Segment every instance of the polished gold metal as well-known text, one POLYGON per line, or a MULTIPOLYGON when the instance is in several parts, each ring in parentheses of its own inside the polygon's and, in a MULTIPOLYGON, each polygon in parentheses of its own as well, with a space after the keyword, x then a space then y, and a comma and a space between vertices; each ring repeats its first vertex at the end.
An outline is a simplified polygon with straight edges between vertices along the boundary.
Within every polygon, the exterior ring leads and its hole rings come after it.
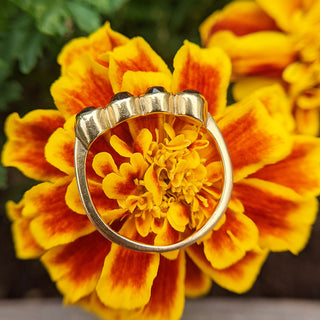
POLYGON ((211 115, 208 113, 206 100, 199 93, 191 92, 180 92, 174 95, 167 92, 152 92, 139 97, 128 96, 120 100, 112 101, 107 107, 94 109, 90 108, 84 110, 76 116, 75 133, 76 134, 74 155, 75 163, 75 173, 80 197, 84 208, 90 220, 99 232, 109 240, 117 244, 132 250, 147 252, 165 252, 180 249, 188 246, 194 243, 211 231, 222 216, 227 208, 231 195, 233 183, 233 178, 232 167, 227 147, 221 133, 211 115), (96 209, 92 201, 88 187, 86 176, 86 163, 87 153, 90 146, 97 138, 107 130, 124 121, 134 117, 151 114, 152 113, 159 113, 170 114, 178 116, 185 116, 205 126, 207 130, 211 133, 215 140, 221 156, 224 172, 223 187, 220 200, 212 215, 208 220, 206 224, 189 237, 179 242, 170 245, 160 246, 150 245, 131 240, 119 234, 109 227, 102 219, 96 209))

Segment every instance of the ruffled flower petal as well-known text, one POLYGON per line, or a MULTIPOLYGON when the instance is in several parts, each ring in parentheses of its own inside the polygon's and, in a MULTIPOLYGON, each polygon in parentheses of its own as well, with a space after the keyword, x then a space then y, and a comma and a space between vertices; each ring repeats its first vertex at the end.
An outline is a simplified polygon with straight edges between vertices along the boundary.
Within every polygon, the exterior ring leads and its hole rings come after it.
MULTIPOLYGON (((159 254, 148 253, 133 251, 112 243, 110 252, 106 257, 102 273, 96 288, 99 299, 107 306, 114 308, 134 309, 146 305, 150 299, 151 293, 151 288, 158 271, 159 263, 159 254)), ((121 234, 131 239, 142 242, 147 240, 140 237, 130 219, 124 225, 120 231, 121 234)))
POLYGON ((48 162, 55 167, 66 174, 72 176, 74 175, 74 147, 75 139, 74 128, 71 130, 70 125, 75 123, 75 118, 73 117, 65 123, 63 128, 58 128, 50 137, 45 147, 45 156, 48 162))
POLYGON ((53 180, 64 176, 64 173, 53 166, 46 160, 44 153, 44 149, 50 135, 58 128, 63 126, 64 120, 59 112, 54 110, 36 110, 29 113, 22 118, 16 113, 11 114, 7 119, 5 125, 5 130, 8 140, 4 146, 2 153, 2 157, 1 161, 4 166, 13 166, 19 169, 26 176, 33 179, 42 181, 49 180, 53 180))
POLYGON ((212 34, 222 30, 229 30, 237 36, 241 36, 255 32, 271 30, 279 30, 273 19, 268 16, 254 1, 234 1, 227 6, 221 11, 216 11, 203 22, 200 27, 200 32, 202 43, 206 46, 212 34))
POLYGON ((135 194, 133 193, 137 190, 137 186, 134 181, 137 178, 142 178, 144 173, 147 168, 147 164, 140 153, 134 153, 131 158, 130 163, 123 163, 120 167, 119 174, 115 173, 111 173, 106 176, 103 180, 102 187, 104 191, 108 198, 113 199, 126 199, 128 195, 135 194))
POLYGON ((318 203, 316 198, 306 198, 299 195, 290 189, 274 183, 256 179, 247 179, 234 185, 233 192, 236 196, 243 204, 245 208, 245 214, 255 223, 259 230, 260 243, 262 247, 265 247, 273 251, 282 251, 289 250, 293 253, 296 254, 302 250, 307 242, 311 231, 311 227, 315 220, 318 208, 318 203), (252 201, 253 194, 255 201, 252 201))
POLYGON ((208 47, 215 46, 221 47, 228 55, 232 62, 232 70, 234 74, 247 75, 280 76, 285 67, 296 59, 296 53, 294 49, 294 43, 290 37, 280 32, 264 31, 250 34, 240 37, 235 36, 231 31, 220 31, 212 36, 208 45, 208 47), (273 59, 276 55, 277 59, 273 59))
POLYGON ((218 270, 213 268, 209 261, 205 257, 202 246, 194 245, 186 249, 188 254, 194 262, 202 271, 210 276, 217 284, 226 289, 238 293, 243 293, 249 290, 254 283, 260 271, 260 270, 268 255, 268 251, 266 250, 257 249, 247 252, 244 258, 239 261, 228 268, 218 270))
POLYGON ((63 293, 65 302, 68 303, 73 303, 93 292, 100 277, 105 258, 108 254, 112 243, 106 239, 97 231, 90 234, 65 245, 55 247, 46 252, 41 259, 48 270, 52 280, 56 282, 59 290, 63 293))
POLYGON ((94 227, 86 216, 77 214, 69 209, 65 202, 65 194, 68 186, 68 182, 63 181, 58 184, 54 184, 47 182, 38 185, 34 187, 29 191, 38 196, 38 201, 29 201, 26 197, 25 204, 26 209, 29 205, 31 208, 27 210, 31 216, 33 212, 37 212, 37 216, 31 221, 30 226, 31 232, 37 242, 46 249, 49 249, 55 246, 71 242, 78 238, 94 231, 94 227))
POLYGON ((125 91, 129 92, 135 96, 139 96, 144 94, 147 89, 155 86, 159 86, 163 87, 167 90, 169 90, 171 85, 171 76, 167 73, 162 72, 132 71, 127 71, 124 75, 122 80, 121 91, 125 91))
POLYGON ((139 319, 150 320, 161 320, 165 319, 172 320, 176 320, 181 318, 183 311, 185 298, 184 297, 185 287, 184 289, 185 272, 186 268, 185 263, 185 255, 183 251, 180 251, 178 258, 174 260, 170 260, 160 256, 160 262, 158 272, 153 284, 151 292, 151 297, 149 303, 145 306, 141 312, 142 313, 133 319, 137 320, 139 319))
POLYGON ((257 90, 258 90, 264 87, 267 87, 283 83, 277 78, 272 78, 257 76, 252 76, 248 77, 244 76, 245 77, 239 77, 239 79, 234 84, 232 88, 232 93, 235 100, 238 101, 245 99, 257 90))
POLYGON ((66 73, 67 69, 76 61, 84 55, 88 54, 97 62, 105 66, 105 62, 99 59, 100 55, 106 52, 111 51, 116 47, 125 44, 128 40, 128 38, 121 34, 112 30, 108 21, 103 26, 93 33, 88 37, 83 37, 77 38, 69 42, 62 50, 58 57, 58 63, 62 66, 61 70, 62 74, 66 73))
MULTIPOLYGON (((176 260, 168 260, 161 256, 157 275, 153 283, 151 297, 147 304, 143 308, 129 309, 117 309, 109 307, 101 302, 98 296, 94 293, 86 298, 81 300, 80 304, 86 309, 97 314, 102 318, 108 320, 138 320, 142 319, 147 320, 177 320, 181 318, 183 312, 184 302, 184 290, 185 268, 185 257, 184 252, 181 252, 176 260)), ((120 299, 123 299, 123 295, 120 299)))
POLYGON ((110 85, 108 69, 95 62, 88 55, 84 55, 78 59, 68 68, 68 72, 55 81, 51 87, 51 93, 54 99, 55 104, 60 111, 64 115, 66 119, 78 113, 83 109, 87 107, 102 107, 108 104, 114 94, 110 85))
POLYGON ((288 98, 283 88, 280 84, 273 84, 275 85, 265 86, 256 90, 257 91, 252 90, 253 94, 252 95, 253 97, 257 97, 263 104, 266 108, 269 114, 272 118, 276 120, 289 132, 293 132, 295 128, 295 121, 291 111, 292 108, 288 98))
MULTIPOLYGON (((101 183, 98 183, 92 180, 88 179, 87 184, 88 182, 88 187, 93 202, 96 208, 100 215, 104 217, 107 216, 110 210, 118 209, 119 207, 116 200, 111 199, 107 198, 104 192, 103 192, 101 183)), ((86 214, 84 209, 80 198, 78 189, 76 179, 74 178, 67 188, 65 198, 66 203, 69 208, 73 211, 79 214, 86 214)))
POLYGON ((276 183, 292 189, 304 197, 317 196, 320 192, 320 143, 318 138, 307 136, 295 136, 292 150, 290 154, 284 159, 275 164, 266 166, 251 176, 252 178, 256 178, 276 183))
POLYGON ((279 1, 275 0, 256 0, 260 7, 271 17, 275 20, 277 24, 282 30, 291 31, 292 23, 294 18, 294 14, 299 10, 302 9, 303 0, 283 0, 279 1))
POLYGON ((273 121, 262 104, 258 99, 249 99, 236 105, 228 107, 224 117, 218 121, 218 125, 223 135, 228 148, 233 168, 234 176, 234 181, 236 182, 259 169, 268 164, 274 163, 282 159, 289 154, 291 147, 290 140, 288 134, 278 122, 273 121))
POLYGON ((131 40, 126 44, 120 47, 116 48, 108 55, 109 61, 109 75, 113 90, 117 92, 121 91, 123 79, 126 73, 129 71, 158 72, 166 74, 170 76, 171 75, 170 71, 165 63, 152 49, 142 38, 138 37, 131 40))
POLYGON ((318 109, 302 110, 304 109, 297 109, 295 113, 296 119, 296 121, 297 131, 303 134, 315 136, 319 133, 320 127, 319 119, 320 117, 320 110, 318 109))
POLYGON ((184 204, 180 203, 172 203, 169 208, 169 209, 167 213, 167 218, 171 226, 176 230, 180 232, 184 232, 186 226, 188 222, 189 224, 189 218, 187 210, 187 208, 184 204))
POLYGON ((210 238, 203 240, 204 252, 207 259, 215 269, 224 269, 234 264, 245 256, 247 252, 257 247, 259 236, 258 230, 254 223, 248 217, 241 213, 228 210, 226 213, 226 219, 222 226, 217 230, 212 232, 210 238))
POLYGON ((198 267, 188 255, 186 255, 186 265, 185 288, 185 293, 188 298, 193 298, 201 296, 206 294, 210 291, 212 283, 212 282, 209 276, 203 272, 198 267))
POLYGON ((136 314, 140 315, 141 307, 133 310, 123 309, 116 309, 107 306, 102 303, 99 298, 95 291, 93 293, 82 299, 78 301, 78 304, 86 310, 95 314, 100 318, 106 320, 132 320, 136 314))
POLYGON ((97 154, 96 154, 93 160, 92 166, 95 172, 102 178, 104 178, 107 174, 112 173, 118 173, 118 169, 116 164, 115 163, 113 158, 109 153, 105 152, 101 152, 97 154))
POLYGON ((22 210, 24 206, 24 199, 17 204, 11 201, 10 200, 6 205, 7 214, 12 221, 12 231, 14 242, 16 256, 21 259, 32 259, 37 258, 45 251, 35 240, 30 231, 30 226, 31 218, 24 218, 22 215, 22 210))
MULTIPOLYGON (((158 246, 162 246, 169 245, 179 242, 181 240, 179 234, 171 225, 168 221, 168 219, 165 219, 163 225, 157 230, 157 234, 154 240, 154 245, 158 246)), ((172 260, 177 258, 179 254, 179 250, 169 251, 161 254, 168 259, 172 260)))
POLYGON ((226 103, 226 90, 228 86, 231 70, 230 61, 222 50, 218 48, 202 49, 196 45, 185 40, 184 45, 183 45, 176 54, 174 61, 174 70, 172 80, 172 91, 177 92, 190 89, 199 91, 204 96, 208 103, 209 112, 213 115, 220 114, 224 110, 226 103))

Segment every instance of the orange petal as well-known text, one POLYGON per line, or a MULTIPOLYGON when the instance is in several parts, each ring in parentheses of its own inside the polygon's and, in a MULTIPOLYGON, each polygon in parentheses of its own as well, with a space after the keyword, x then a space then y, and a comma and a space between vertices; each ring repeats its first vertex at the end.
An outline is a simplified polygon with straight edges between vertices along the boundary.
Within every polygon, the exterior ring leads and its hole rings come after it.
POLYGON ((209 292, 211 288, 212 282, 209 276, 203 272, 197 266, 187 254, 186 257, 186 267, 185 288, 186 292, 185 293, 188 298, 193 298, 205 295, 209 292))
POLYGON ((106 256, 110 251, 111 243, 107 240, 98 232, 93 232, 92 234, 85 236, 65 245, 55 247, 49 250, 41 259, 48 270, 52 280, 57 282, 57 286, 64 296, 65 302, 69 303, 73 303, 94 291, 102 270, 104 261, 106 256))
POLYGON ((207 172, 207 178, 210 183, 213 183, 218 181, 222 179, 223 177, 223 166, 221 161, 215 161, 210 163, 206 166, 207 172))
POLYGON ((105 107, 109 102, 114 94, 109 81, 108 69, 102 66, 94 61, 86 55, 84 55, 73 63, 68 69, 68 72, 54 82, 51 88, 51 93, 57 107, 66 118, 76 114, 86 107, 105 107))
POLYGON ((133 153, 131 149, 127 144, 126 142, 122 140, 116 135, 112 135, 110 139, 110 143, 111 145, 117 153, 124 157, 126 157, 130 158, 133 153))
POLYGON ((37 195, 37 201, 29 201, 26 197, 25 208, 31 216, 33 212, 37 212, 38 216, 33 219, 30 225, 31 231, 34 237, 39 244, 45 248, 48 249, 60 244, 64 244, 73 241, 78 238, 92 232, 95 229, 86 216, 77 214, 70 210, 65 203, 65 195, 68 184, 64 181, 59 184, 54 184, 46 182, 38 185, 31 189, 34 195, 37 195))
MULTIPOLYGON (((96 288, 100 300, 107 306, 114 308, 134 309, 143 306, 149 302, 151 294, 151 288, 158 271, 159 263, 159 254, 148 253, 133 251, 112 243, 110 252, 106 257, 102 273, 96 288)), ((124 236, 138 241, 143 242, 131 221, 127 221, 119 232, 124 236)))
POLYGON ((146 171, 144 177, 145 188, 152 194, 155 205, 160 205, 162 201, 162 192, 159 183, 157 175, 154 169, 154 164, 152 164, 146 171))
POLYGON ((303 136, 295 136, 293 148, 290 154, 284 159, 272 165, 267 166, 252 175, 253 178, 257 178, 268 181, 274 182, 292 189, 303 196, 307 197, 320 195, 320 142, 318 138, 303 136))
POLYGON ((171 76, 167 73, 160 72, 132 71, 127 71, 123 76, 121 88, 121 91, 125 91, 129 92, 135 96, 139 96, 145 94, 147 89, 155 86, 159 86, 163 87, 167 90, 169 90, 171 85, 171 76))
POLYGON ((204 252, 208 261, 212 264, 213 268, 218 269, 224 269, 232 265, 243 258, 246 254, 246 252, 258 246, 258 230, 254 223, 247 217, 243 214, 238 212, 234 212, 228 209, 226 213, 226 219, 222 226, 219 229, 212 232, 210 238, 204 240, 204 252))
POLYGON ((119 92, 121 89, 124 76, 127 71, 160 72, 169 75, 171 74, 167 66, 163 60, 155 53, 145 40, 139 37, 136 37, 129 41, 126 45, 116 48, 110 53, 109 58, 109 73, 110 79, 114 92, 119 92))
POLYGON ((169 209, 167 213, 167 218, 171 226, 176 230, 180 232, 184 232, 186 226, 189 222, 189 217, 186 206, 181 203, 175 202, 174 202, 170 204, 169 209))
POLYGON ((229 84, 229 80, 231 71, 231 65, 229 59, 222 50, 218 48, 202 49, 196 45, 185 40, 184 45, 183 45, 176 54, 174 61, 174 69, 172 81, 172 91, 177 92, 190 89, 199 91, 204 97, 208 103, 209 112, 213 115, 222 113, 226 105, 226 100, 227 88, 229 84))
POLYGON ((141 131, 147 129, 152 135, 153 141, 157 141, 158 136, 156 133, 157 130, 160 137, 159 141, 163 141, 163 130, 159 130, 159 128, 163 128, 165 123, 173 119, 173 117, 169 115, 167 115, 163 113, 152 113, 154 114, 149 114, 146 116, 142 116, 130 119, 128 123, 130 134, 135 142, 138 136, 141 131))
POLYGON ((303 0, 283 0, 279 1, 275 0, 257 0, 258 5, 271 17, 274 19, 278 26, 284 30, 289 31, 293 31, 292 28, 294 16, 297 12, 303 9, 303 0))
POLYGON ((113 173, 108 174, 104 179, 102 185, 104 191, 107 196, 111 199, 126 199, 130 194, 134 194, 137 190, 137 186, 134 181, 142 178, 147 168, 147 164, 140 153, 134 153, 131 158, 131 163, 123 163, 120 167, 119 174, 113 173))
POLYGON ((92 166, 97 175, 98 175, 103 178, 108 174, 113 172, 116 173, 118 172, 118 169, 113 159, 111 154, 106 152, 101 152, 96 155, 95 156, 93 160, 92 166))
POLYGON ((181 251, 177 259, 173 260, 169 260, 161 256, 158 272, 153 284, 150 301, 144 308, 139 316, 134 319, 155 320, 161 320, 166 319, 171 320, 180 319, 182 315, 184 306, 185 294, 184 282, 185 276, 185 255, 183 251, 181 251))
POLYGON ((16 255, 19 259, 32 259, 37 258, 45 251, 35 240, 30 231, 30 223, 31 219, 22 217, 22 211, 24 204, 23 200, 17 204, 11 201, 7 202, 6 207, 7 213, 9 217, 13 220, 12 228, 12 232, 13 236, 16 255))
POLYGON ((204 254, 202 246, 194 245, 187 249, 188 254, 196 265, 205 273, 209 275, 219 286, 236 293, 243 293, 249 290, 254 283, 259 273, 261 268, 267 257, 268 253, 267 251, 258 249, 247 252, 244 258, 228 268, 220 270, 214 269, 206 258, 204 254))
POLYGON ((103 65, 105 65, 105 62, 99 59, 100 55, 106 52, 111 51, 116 47, 125 44, 128 40, 125 36, 112 30, 108 21, 103 26, 96 31, 92 33, 89 37, 81 37, 73 40, 68 43, 62 50, 58 57, 58 62, 62 68, 62 75, 66 72, 68 68, 73 62, 78 60, 82 55, 89 54, 94 60, 103 65))
POLYGON ((272 120, 267 111, 260 101, 256 99, 247 99, 247 100, 228 108, 223 118, 217 123, 222 133, 228 148, 233 168, 234 176, 234 181, 238 181, 249 174, 253 173, 267 164, 274 163, 282 159, 289 154, 291 147, 291 141, 288 137, 288 133, 284 129, 278 122, 272 120))
POLYGON ((241 201, 245 208, 245 214, 255 223, 259 230, 260 244, 264 247, 268 248, 273 251, 282 251, 289 250, 293 253, 296 254, 303 249, 307 242, 310 234, 312 225, 316 217, 318 207, 317 198, 307 198, 300 196, 292 190, 277 184, 257 179, 247 179, 239 183, 235 183, 233 191, 234 195, 241 201))
POLYGON ((133 317, 140 314, 141 308, 138 308, 134 310, 122 309, 116 309, 107 306, 103 304, 95 292, 82 299, 76 303, 82 306, 86 310, 95 314, 102 319, 111 320, 127 320, 140 319, 133 317))
POLYGON ((74 176, 74 170, 75 172, 74 163, 74 148, 75 138, 74 129, 72 130, 69 129, 70 123, 74 124, 74 116, 65 123, 64 128, 58 128, 50 137, 45 147, 45 154, 47 161, 60 170, 65 173, 69 175, 74 176))
POLYGON ((24 207, 24 201, 20 201, 19 203, 16 203, 12 201, 8 201, 5 206, 6 206, 6 212, 7 216, 11 222, 13 222, 21 218, 22 218, 22 211, 24 207))
POLYGON ((144 128, 139 132, 134 142, 134 147, 135 151, 140 152, 144 157, 146 156, 151 144, 153 137, 151 133, 148 129, 144 128))
POLYGON ((50 110, 35 110, 20 118, 17 113, 11 114, 7 119, 5 125, 5 130, 8 140, 4 146, 2 153, 2 157, 1 161, 4 166, 12 166, 16 167, 26 175, 26 176, 36 180, 49 180, 56 179, 64 175, 63 173, 46 161, 44 154, 44 148, 51 134, 58 128, 63 126, 64 120, 58 111, 50 110))
POLYGON ((153 217, 151 213, 147 212, 141 216, 135 218, 135 225, 138 232, 142 237, 146 237, 150 232, 151 230, 151 226, 153 221, 153 217))
POLYGON ((287 95, 286 94, 283 87, 279 84, 275 84, 270 86, 265 87, 255 90, 252 96, 257 97, 263 104, 266 108, 268 112, 271 117, 279 122, 287 131, 292 132, 295 126, 295 122, 292 113, 292 108, 287 95))
MULTIPOLYGON (((107 198, 105 194, 102 189, 102 185, 94 181, 88 179, 88 186, 91 197, 94 204, 96 208, 100 215, 106 215, 109 211, 114 209, 118 209, 119 207, 116 200, 111 199, 107 198)), ((86 214, 83 207, 79 194, 79 193, 75 177, 68 187, 66 192, 65 199, 67 206, 73 211, 79 214, 86 214)))
MULTIPOLYGON (((157 275, 154 280, 151 292, 151 297, 147 304, 142 308, 131 309, 115 308, 102 303, 98 296, 94 293, 80 301, 81 305, 86 309, 97 314, 104 319, 131 320, 176 320, 181 318, 183 311, 185 297, 184 299, 185 259, 184 252, 181 252, 178 258, 174 260, 168 260, 162 257, 161 257, 157 275)), ((118 305, 126 296, 121 296, 117 302, 118 305)), ((140 269, 138 273, 144 274, 140 269)), ((135 300, 139 297, 135 297, 135 300)))
POLYGON ((320 113, 319 109, 315 109, 305 110, 298 108, 295 113, 296 120, 296 124, 298 133, 316 136, 319 134, 320 130, 320 113))
MULTIPOLYGON (((161 228, 159 229, 157 234, 154 240, 154 245, 159 246, 171 245, 180 241, 180 235, 170 224, 166 218, 161 228)), ((179 250, 169 251, 161 254, 168 259, 172 260, 176 259, 179 253, 179 250)))
POLYGON ((128 196, 129 195, 134 194, 137 189, 137 187, 133 180, 137 177, 135 175, 125 176, 121 176, 117 174, 113 173, 107 175, 103 181, 102 187, 107 197, 111 199, 121 199, 125 200, 128 196))
POLYGON ((235 36, 231 31, 220 31, 212 35, 207 47, 218 46, 226 52, 232 61, 232 70, 235 75, 259 75, 275 77, 279 77, 287 66, 291 63, 296 60, 296 53, 293 41, 291 37, 282 33, 274 31, 263 31, 250 34, 239 37, 235 36), (277 59, 273 59, 276 55, 277 59))
POLYGON ((13 236, 16 255, 19 259, 34 259, 40 257, 44 250, 35 240, 33 236, 30 231, 30 223, 32 219, 20 219, 12 223, 12 230, 13 236))
MULTIPOLYGON (((280 78, 267 77, 259 76, 252 76, 248 77, 244 76, 243 77, 239 77, 232 87, 232 92, 233 98, 237 101, 239 101, 246 98, 256 91, 262 88, 277 85, 282 85, 283 83, 280 78)), ((282 108, 282 105, 277 107, 282 108)))
POLYGON ((224 7, 223 10, 215 12, 204 21, 200 27, 200 32, 202 43, 206 46, 209 41, 211 36, 215 33, 222 30, 229 30, 239 37, 247 34, 265 30, 279 30, 272 18, 267 15, 255 2, 241 1, 235 1, 224 7))

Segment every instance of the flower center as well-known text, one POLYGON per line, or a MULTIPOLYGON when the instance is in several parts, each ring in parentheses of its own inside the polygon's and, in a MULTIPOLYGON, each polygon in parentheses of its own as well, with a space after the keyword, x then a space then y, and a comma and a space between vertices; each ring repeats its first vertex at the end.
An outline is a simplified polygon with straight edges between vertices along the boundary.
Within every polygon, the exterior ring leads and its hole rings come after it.
POLYGON ((196 230, 203 226, 214 210, 217 201, 220 195, 219 185, 221 184, 221 165, 219 161, 215 161, 215 165, 208 165, 207 160, 203 155, 210 156, 210 150, 213 150, 212 154, 217 155, 215 144, 206 134, 204 129, 199 126, 187 124, 175 130, 172 124, 164 123, 162 133, 157 127, 153 133, 147 128, 141 129, 134 140, 132 147, 115 135, 111 136, 110 143, 115 152, 122 156, 126 153, 129 161, 121 163, 117 171, 112 172, 106 175, 103 180, 103 190, 108 198, 116 200, 120 208, 125 212, 123 216, 135 218, 142 225, 143 235, 147 235, 151 231, 157 233, 153 224, 164 225, 166 219, 172 228, 181 233, 191 230, 196 230), (217 178, 215 183, 213 179, 208 180, 208 169, 215 168, 217 178), (125 152, 122 150, 130 150, 130 154, 125 152))

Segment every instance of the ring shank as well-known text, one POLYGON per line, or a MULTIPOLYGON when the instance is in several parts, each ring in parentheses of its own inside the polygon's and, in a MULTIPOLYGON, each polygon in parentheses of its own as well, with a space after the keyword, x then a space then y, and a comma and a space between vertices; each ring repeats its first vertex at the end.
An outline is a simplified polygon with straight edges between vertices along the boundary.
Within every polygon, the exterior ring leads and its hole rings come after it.
MULTIPOLYGON (((211 231, 222 216, 227 208, 231 196, 233 181, 232 166, 227 147, 225 143, 222 135, 211 115, 207 113, 207 117, 205 125, 207 130, 211 133, 215 140, 220 153, 224 171, 223 187, 220 199, 215 210, 212 215, 205 224, 196 232, 181 241, 170 245, 160 246, 151 245, 134 241, 123 236, 115 231, 104 222, 97 211, 93 203, 88 187, 86 175, 86 160, 89 147, 84 145, 76 135, 74 155, 75 159, 75 173, 80 196, 83 206, 91 222, 101 234, 109 240, 119 245, 132 250, 147 252, 166 252, 180 249, 192 245, 211 231)), ((95 141, 96 137, 91 143, 91 144, 95 141)))

